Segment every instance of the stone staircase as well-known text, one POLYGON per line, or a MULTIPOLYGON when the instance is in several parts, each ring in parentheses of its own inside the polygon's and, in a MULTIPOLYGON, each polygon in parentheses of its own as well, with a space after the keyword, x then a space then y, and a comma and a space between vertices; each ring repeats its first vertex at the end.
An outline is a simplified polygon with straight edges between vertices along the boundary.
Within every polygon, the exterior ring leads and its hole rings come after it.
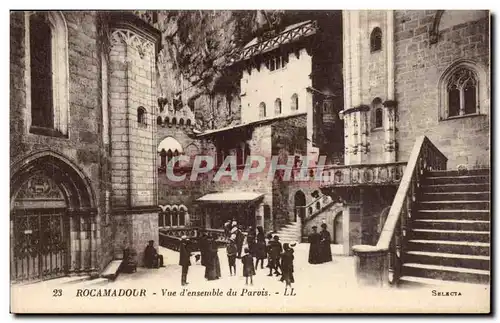
POLYGON ((285 243, 297 242, 298 244, 301 240, 301 227, 300 222, 296 221, 298 222, 291 222, 280 229, 277 233, 276 233, 272 235, 277 235, 280 237, 280 241, 282 244, 285 243))
POLYGON ((407 245, 406 251, 402 256, 403 265, 401 283, 443 285, 451 281, 464 283, 485 284, 490 283, 490 169, 478 169, 466 171, 433 171, 426 175, 422 184, 416 211, 413 219, 409 226, 407 245))

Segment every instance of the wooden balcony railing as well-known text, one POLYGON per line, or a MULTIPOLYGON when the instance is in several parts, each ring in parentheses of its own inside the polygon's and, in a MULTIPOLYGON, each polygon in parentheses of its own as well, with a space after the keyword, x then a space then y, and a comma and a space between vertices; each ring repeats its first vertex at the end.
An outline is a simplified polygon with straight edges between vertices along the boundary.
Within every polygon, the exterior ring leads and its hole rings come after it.
POLYGON ((354 246, 353 251, 359 258, 357 270, 358 279, 364 283, 385 285, 398 283, 401 274, 402 263, 401 257, 405 250, 407 225, 413 214, 413 204, 417 201, 421 180, 426 171, 446 169, 447 159, 442 152, 437 149, 427 137, 423 136, 417 139, 414 145, 405 170, 378 241, 375 246, 363 245, 354 246))

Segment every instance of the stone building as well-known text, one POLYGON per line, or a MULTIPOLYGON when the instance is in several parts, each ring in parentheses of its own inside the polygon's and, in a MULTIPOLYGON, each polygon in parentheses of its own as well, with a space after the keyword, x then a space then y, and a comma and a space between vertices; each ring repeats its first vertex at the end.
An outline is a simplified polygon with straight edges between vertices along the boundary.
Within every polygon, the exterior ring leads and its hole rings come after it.
POLYGON ((155 89, 156 55, 161 45, 159 31, 131 13, 83 12, 11 12, 10 62, 11 162, 11 277, 13 281, 41 280, 76 273, 94 274, 99 272, 113 259, 120 256, 124 248, 131 247, 138 251, 138 261, 142 263, 142 252, 149 239, 155 240, 158 244, 156 158, 156 121, 157 109, 155 89))
POLYGON ((376 245, 418 138, 423 134, 447 159, 447 169, 489 167, 490 74, 489 19, 488 11, 313 11, 307 19, 257 37, 241 49, 233 65, 226 67, 238 76, 239 84, 220 85, 215 92, 179 106, 175 99, 168 101, 157 92, 157 64, 165 64, 161 59, 161 34, 152 24, 132 13, 82 12, 12 12, 10 41, 11 185, 11 276, 14 281, 45 279, 76 273, 97 274, 113 259, 120 258, 124 248, 131 247, 141 253, 148 239, 159 243, 159 228, 172 235, 198 227, 219 228, 223 219, 236 217, 245 225, 263 225, 266 231, 276 230, 286 240, 296 240, 308 233, 312 225, 328 224, 337 253, 351 254, 354 244, 376 245), (291 157, 294 176, 305 168, 309 181, 288 181, 267 177, 265 170, 245 182, 228 177, 216 182, 211 180, 228 155, 236 156, 237 179, 241 177, 246 156, 279 156, 284 165, 291 157), (193 180, 184 180, 173 183, 166 176, 168 162, 177 156, 187 157, 172 172, 190 177, 196 156, 213 155, 217 167, 193 180), (211 105, 214 116, 208 128, 201 132, 195 115, 201 105, 211 105), (295 156, 308 156, 313 162, 301 165, 295 156), (324 155, 326 166, 319 165, 324 155))

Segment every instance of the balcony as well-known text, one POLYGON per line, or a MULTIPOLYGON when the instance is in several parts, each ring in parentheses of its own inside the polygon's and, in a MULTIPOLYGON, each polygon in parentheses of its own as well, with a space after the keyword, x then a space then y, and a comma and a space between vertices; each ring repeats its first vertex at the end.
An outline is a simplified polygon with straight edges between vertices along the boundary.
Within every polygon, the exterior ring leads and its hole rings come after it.
POLYGON ((363 186, 378 186, 387 185, 394 186, 399 184, 405 169, 407 162, 396 162, 394 163, 366 164, 352 165, 328 165, 323 168, 320 180, 320 188, 350 187, 363 186))

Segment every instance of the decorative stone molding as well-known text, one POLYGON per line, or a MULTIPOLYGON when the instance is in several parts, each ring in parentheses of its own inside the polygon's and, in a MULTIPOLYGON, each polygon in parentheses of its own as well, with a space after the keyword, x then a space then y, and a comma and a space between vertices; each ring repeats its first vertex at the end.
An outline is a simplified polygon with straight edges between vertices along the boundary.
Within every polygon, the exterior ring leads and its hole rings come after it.
POLYGON ((137 34, 132 31, 125 29, 116 29, 112 31, 111 40, 111 45, 114 46, 118 44, 124 43, 129 46, 136 48, 141 58, 143 58, 146 54, 149 56, 154 55, 155 49, 155 44, 151 41, 144 38, 137 34))
POLYGON ((438 42, 439 38, 439 24, 442 16, 444 12, 444 10, 437 10, 435 15, 432 28, 429 31, 429 42, 430 44, 434 44, 438 42))

